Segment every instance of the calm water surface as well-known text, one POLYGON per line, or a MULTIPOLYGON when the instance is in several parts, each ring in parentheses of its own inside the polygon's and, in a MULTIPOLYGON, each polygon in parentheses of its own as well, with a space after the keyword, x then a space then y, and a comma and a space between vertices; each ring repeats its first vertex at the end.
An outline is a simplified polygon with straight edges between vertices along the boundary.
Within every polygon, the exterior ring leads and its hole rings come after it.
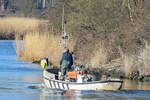
POLYGON ((34 64, 21 60, 17 60, 17 55, 15 51, 15 41, 0 41, 0 100, 150 100, 150 83, 148 82, 143 82, 145 83, 126 80, 125 81, 123 87, 123 89, 119 91, 70 91, 64 91, 47 89, 43 87, 42 72, 42 70, 39 65, 34 64))

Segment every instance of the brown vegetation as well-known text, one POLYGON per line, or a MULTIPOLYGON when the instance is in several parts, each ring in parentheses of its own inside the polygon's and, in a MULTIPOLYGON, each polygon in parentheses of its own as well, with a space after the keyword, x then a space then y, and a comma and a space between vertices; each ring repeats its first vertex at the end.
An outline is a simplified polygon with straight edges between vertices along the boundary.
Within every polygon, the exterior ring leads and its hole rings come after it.
POLYGON ((1 38, 2 36, 17 35, 17 34, 22 35, 28 32, 32 31, 37 30, 39 23, 43 22, 38 19, 34 18, 17 17, 3 17, 5 18, 0 18, 0 34, 1 38))

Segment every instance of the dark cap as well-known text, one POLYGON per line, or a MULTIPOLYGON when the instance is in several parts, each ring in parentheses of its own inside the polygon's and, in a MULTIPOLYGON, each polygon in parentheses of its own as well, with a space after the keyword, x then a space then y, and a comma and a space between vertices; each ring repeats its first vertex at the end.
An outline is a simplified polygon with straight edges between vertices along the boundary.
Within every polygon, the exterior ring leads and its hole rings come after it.
POLYGON ((69 52, 69 48, 64 48, 64 52, 69 52))

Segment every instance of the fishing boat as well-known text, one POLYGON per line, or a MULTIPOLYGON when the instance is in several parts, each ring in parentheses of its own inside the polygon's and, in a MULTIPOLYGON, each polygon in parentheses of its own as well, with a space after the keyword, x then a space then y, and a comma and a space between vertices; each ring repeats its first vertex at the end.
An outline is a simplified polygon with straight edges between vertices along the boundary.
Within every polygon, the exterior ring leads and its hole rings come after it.
MULTIPOLYGON (((84 68, 80 66, 81 67, 75 67, 72 71, 68 72, 66 76, 62 79, 58 68, 45 68, 48 63, 47 59, 42 59, 41 62, 41 66, 44 70, 43 73, 43 77, 45 85, 48 88, 54 89, 69 90, 117 90, 121 89, 123 81, 119 80, 105 80, 97 81, 93 80, 93 79, 90 74, 86 73, 84 68)), ((66 48, 66 39, 68 39, 68 38, 67 34, 65 30, 64 17, 64 6, 63 4, 63 9, 62 24, 62 28, 63 32, 62 33, 64 34, 62 38, 64 42, 63 43, 64 48, 66 48)))
POLYGON ((89 81, 85 80, 87 81, 78 81, 78 76, 76 75, 80 75, 79 74, 75 74, 76 78, 75 76, 75 80, 73 81, 71 81, 71 78, 65 78, 68 80, 60 80, 59 77, 59 69, 55 68, 48 68, 50 69, 45 69, 43 72, 43 77, 45 85, 48 88, 54 89, 69 90, 120 90, 122 86, 123 81, 119 80, 111 80, 97 81, 93 81, 93 80, 89 81))

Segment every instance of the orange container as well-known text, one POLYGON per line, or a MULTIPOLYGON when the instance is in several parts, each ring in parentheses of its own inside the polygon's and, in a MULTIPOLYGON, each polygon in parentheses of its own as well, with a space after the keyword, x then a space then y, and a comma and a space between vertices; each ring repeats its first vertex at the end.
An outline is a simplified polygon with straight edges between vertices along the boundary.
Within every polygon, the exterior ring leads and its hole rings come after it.
POLYGON ((79 73, 82 74, 82 71, 70 71, 72 72, 68 72, 67 75, 69 78, 76 78, 79 73))

